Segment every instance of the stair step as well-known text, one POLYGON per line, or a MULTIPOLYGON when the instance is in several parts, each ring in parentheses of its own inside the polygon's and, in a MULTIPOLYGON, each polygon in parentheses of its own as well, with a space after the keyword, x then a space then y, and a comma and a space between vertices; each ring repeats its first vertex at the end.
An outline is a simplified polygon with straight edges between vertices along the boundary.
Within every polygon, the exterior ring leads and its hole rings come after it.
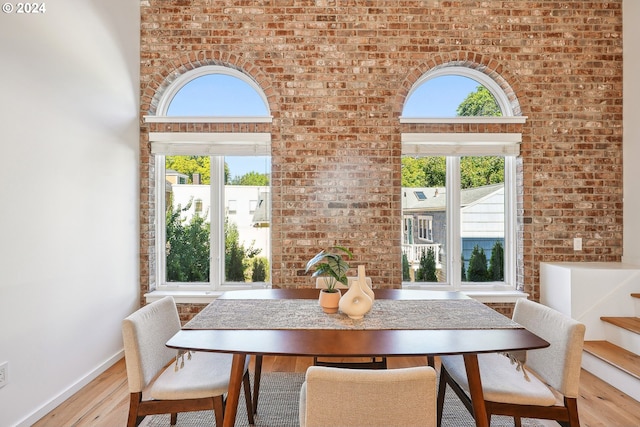
POLYGON ((640 318, 636 317, 601 317, 600 319, 603 321, 614 325, 637 334, 640 334, 640 318))
POLYGON ((606 362, 631 375, 640 380, 640 355, 635 354, 607 341, 584 341, 584 351, 585 351, 606 362))

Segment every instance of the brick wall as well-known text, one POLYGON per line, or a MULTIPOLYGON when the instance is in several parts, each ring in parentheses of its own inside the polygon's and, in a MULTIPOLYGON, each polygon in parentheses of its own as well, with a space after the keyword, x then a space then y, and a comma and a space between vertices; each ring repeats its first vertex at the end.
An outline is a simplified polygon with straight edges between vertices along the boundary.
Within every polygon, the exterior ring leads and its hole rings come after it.
MULTIPOLYGON (((265 91, 274 120, 268 130, 272 135, 272 278, 275 286, 310 286, 312 280, 304 274, 304 263, 319 249, 337 242, 354 250, 356 263, 365 263, 369 274, 379 285, 392 288, 401 284, 400 230, 401 216, 400 182, 401 128, 398 118, 410 87, 423 73, 437 66, 462 65, 480 69, 510 89, 524 116, 522 154, 519 164, 518 217, 518 285, 538 299, 540 261, 620 261, 622 250, 622 1, 514 1, 226 0, 146 0, 141 2, 141 115, 153 114, 163 89, 182 72, 208 63, 233 67, 253 77, 265 91), (573 252, 572 237, 583 237, 583 252, 573 252)), ((141 292, 153 287, 153 163, 149 153, 147 125, 141 123, 141 292)), ((226 127, 219 124, 210 131, 226 127)))

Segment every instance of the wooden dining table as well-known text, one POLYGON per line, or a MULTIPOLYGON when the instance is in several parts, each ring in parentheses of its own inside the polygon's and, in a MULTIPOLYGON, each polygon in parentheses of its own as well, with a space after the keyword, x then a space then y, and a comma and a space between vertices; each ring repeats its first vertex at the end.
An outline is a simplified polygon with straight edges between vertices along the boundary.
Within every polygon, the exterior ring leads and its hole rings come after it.
POLYGON ((247 354, 256 356, 256 368, 254 384, 254 412, 257 408, 262 355, 275 355, 334 357, 371 357, 463 355, 470 388, 474 417, 478 427, 489 427, 484 401, 477 353, 510 352, 547 347, 549 343, 489 307, 458 292, 390 289, 376 289, 373 309, 361 321, 354 321, 341 313, 326 315, 315 302, 318 297, 318 289, 268 289, 226 292, 200 312, 166 343, 167 347, 182 351, 186 350, 230 353, 234 355, 223 423, 224 427, 234 427, 247 354))

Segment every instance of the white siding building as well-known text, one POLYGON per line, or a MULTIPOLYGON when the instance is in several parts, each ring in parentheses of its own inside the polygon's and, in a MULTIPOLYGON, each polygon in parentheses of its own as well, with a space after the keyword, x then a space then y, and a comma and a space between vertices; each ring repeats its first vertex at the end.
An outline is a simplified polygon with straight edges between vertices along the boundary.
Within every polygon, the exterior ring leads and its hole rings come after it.
MULTIPOLYGON (((270 228, 261 226, 254 221, 254 214, 258 209, 261 197, 269 193, 269 186, 248 186, 226 185, 224 194, 225 210, 229 222, 237 224, 241 244, 247 249, 251 246, 262 250, 258 256, 270 258, 270 228)), ((183 218, 188 221, 196 213, 208 216, 211 209, 211 187, 207 185, 179 184, 171 184, 174 206, 180 205, 183 209, 191 201, 191 207, 184 213, 183 218)))

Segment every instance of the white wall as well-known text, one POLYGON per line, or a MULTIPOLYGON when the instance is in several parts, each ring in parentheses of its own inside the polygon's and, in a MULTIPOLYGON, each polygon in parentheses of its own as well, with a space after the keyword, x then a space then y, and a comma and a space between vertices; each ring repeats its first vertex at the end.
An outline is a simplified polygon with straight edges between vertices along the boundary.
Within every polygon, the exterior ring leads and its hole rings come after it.
POLYGON ((59 0, 46 3, 46 13, 37 15, 0 14, 0 141, 2 145, 2 164, 0 171, 0 363, 9 361, 9 383, 0 389, 0 426, 29 425, 121 357, 121 320, 138 306, 138 196, 139 2, 128 0, 59 0))
POLYGON ((640 81, 638 77, 640 68, 640 47, 637 42, 640 38, 640 0, 623 0, 623 41, 624 65, 623 72, 623 142, 624 164, 624 201, 623 262, 640 265, 640 192, 637 187, 640 181, 640 170, 637 166, 640 158, 640 81))

